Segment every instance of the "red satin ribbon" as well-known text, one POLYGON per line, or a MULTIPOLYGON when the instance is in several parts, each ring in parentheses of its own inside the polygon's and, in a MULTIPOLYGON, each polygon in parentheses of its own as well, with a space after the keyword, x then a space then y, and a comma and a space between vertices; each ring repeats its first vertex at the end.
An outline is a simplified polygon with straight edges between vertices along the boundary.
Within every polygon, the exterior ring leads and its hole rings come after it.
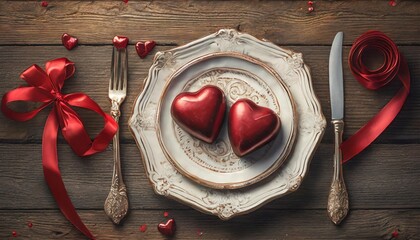
POLYGON ((37 65, 33 65, 24 71, 20 77, 27 82, 30 86, 21 87, 10 91, 3 96, 2 100, 1 109, 6 116, 14 120, 21 121, 26 121, 33 118, 39 112, 49 105, 53 105, 52 111, 49 114, 44 128, 42 142, 42 160, 45 179, 60 209, 65 217, 78 229, 90 239, 94 239, 93 235, 84 224, 77 213, 68 195, 62 179, 58 165, 57 146, 57 141, 58 129, 60 128, 63 136, 76 154, 80 156, 87 156, 105 150, 117 130, 118 126, 111 116, 104 113, 96 102, 83 93, 62 94, 61 91, 65 80, 73 76, 75 70, 74 63, 65 58, 59 58, 46 63, 46 72, 37 65), (79 116, 72 108, 72 106, 88 109, 102 116, 104 120, 104 127, 96 137, 92 141, 87 133, 83 124, 79 116), (42 105, 34 110, 27 112, 17 112, 9 108, 8 104, 17 101, 26 101, 43 103, 42 105))
POLYGON ((367 89, 374 90, 381 88, 396 78, 402 83, 402 87, 392 99, 364 126, 344 142, 342 143, 341 147, 343 154, 343 162, 346 162, 362 151, 376 139, 390 124, 398 114, 407 98, 410 90, 410 75, 408 65, 403 56, 399 53, 398 48, 392 40, 382 32, 376 31, 368 31, 355 40, 349 54, 349 66, 355 78, 367 89), (363 60, 365 55, 373 52, 371 51, 384 55, 384 62, 382 66, 375 70, 371 70, 364 65, 363 60))

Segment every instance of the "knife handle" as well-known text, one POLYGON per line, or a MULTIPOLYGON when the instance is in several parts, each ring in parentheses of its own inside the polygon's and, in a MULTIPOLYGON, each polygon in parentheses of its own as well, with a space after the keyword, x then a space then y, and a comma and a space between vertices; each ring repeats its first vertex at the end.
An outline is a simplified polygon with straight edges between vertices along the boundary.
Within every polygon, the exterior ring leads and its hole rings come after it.
POLYGON ((342 138, 344 126, 344 120, 333 120, 332 122, 334 129, 335 140, 334 161, 334 170, 333 177, 329 194, 328 199, 328 207, 327 205, 328 214, 332 222, 337 225, 345 218, 348 212, 349 208, 348 193, 345 184, 343 176, 342 163, 342 153, 340 147, 342 142, 342 138))

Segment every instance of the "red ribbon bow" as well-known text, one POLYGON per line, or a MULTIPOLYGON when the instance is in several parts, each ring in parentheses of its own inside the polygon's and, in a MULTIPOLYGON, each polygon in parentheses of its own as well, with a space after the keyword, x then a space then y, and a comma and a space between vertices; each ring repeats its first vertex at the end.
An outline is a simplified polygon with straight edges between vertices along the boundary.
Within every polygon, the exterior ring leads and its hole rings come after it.
POLYGON ((83 93, 62 94, 61 91, 65 80, 73 76, 75 70, 74 63, 65 58, 59 58, 46 63, 46 72, 37 65, 33 65, 24 71, 20 77, 30 85, 9 91, 3 96, 1 108, 4 114, 11 119, 19 121, 26 121, 32 119, 38 112, 50 105, 54 106, 48 117, 44 128, 42 142, 42 160, 45 179, 60 209, 65 217, 78 229, 90 239, 94 239, 94 237, 83 223, 76 211, 68 195, 62 179, 58 165, 57 148, 56 144, 57 140, 58 130, 60 128, 63 136, 74 152, 80 156, 87 156, 105 150, 117 130, 118 126, 111 116, 104 113, 96 102, 83 93), (104 120, 104 127, 93 141, 89 137, 80 118, 76 112, 71 108, 73 106, 88 109, 102 116, 104 120), (29 101, 42 103, 42 105, 34 110, 27 112, 16 112, 9 108, 8 104, 17 101, 29 101))
POLYGON ((355 40, 349 54, 349 65, 352 72, 356 79, 366 88, 372 90, 376 90, 386 85, 394 79, 398 79, 402 82, 402 87, 392 99, 364 126, 348 139, 342 143, 341 147, 343 154, 343 162, 347 161, 365 149, 369 145, 388 127, 398 114, 406 100, 410 90, 410 75, 408 65, 403 56, 399 53, 398 48, 392 40, 382 32, 376 31, 368 31, 355 40), (372 70, 366 67, 363 62, 364 56, 372 52, 376 52, 383 55, 384 59, 383 65, 376 70, 372 70))

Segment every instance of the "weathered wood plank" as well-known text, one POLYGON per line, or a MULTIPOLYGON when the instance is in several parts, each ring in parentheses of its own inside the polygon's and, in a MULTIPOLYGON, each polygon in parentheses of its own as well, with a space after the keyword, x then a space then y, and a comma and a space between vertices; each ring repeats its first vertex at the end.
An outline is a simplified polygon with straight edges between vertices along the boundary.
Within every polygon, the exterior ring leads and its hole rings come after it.
MULTIPOLYGON (((19 77, 20 73, 33 63, 43 65, 46 60, 65 56, 76 63, 76 76, 67 81, 63 92, 76 92, 81 91, 86 93, 94 99, 104 109, 109 109, 109 102, 107 98, 107 88, 110 75, 111 46, 81 46, 71 51, 67 51, 64 47, 58 46, 0 46, 0 51, 3 55, 0 59, 0 95, 24 83, 19 77)), ((344 63, 344 70, 346 101, 346 122, 345 137, 349 136, 362 126, 383 106, 388 102, 399 88, 400 84, 396 83, 391 86, 376 92, 367 90, 360 86, 351 74, 348 66, 344 63)), ((420 139, 420 124, 416 124, 420 118, 420 99, 416 97, 420 91, 420 84, 416 79, 420 77, 420 47, 408 46, 400 48, 409 62, 412 78, 412 89, 408 101, 395 121, 376 142, 412 142, 417 143, 420 139)), ((289 46, 294 50, 303 53, 305 62, 311 69, 314 88, 323 108, 325 116, 330 119, 330 112, 328 78, 328 64, 329 46, 289 46)), ((155 52, 161 50, 166 50, 171 47, 158 46, 145 60, 140 59, 131 45, 129 51, 129 84, 128 95, 122 109, 123 113, 121 120, 121 138, 125 141, 133 141, 127 125, 128 119, 134 102, 143 85, 143 81, 146 77, 155 52)), ((0 114, 0 140, 12 142, 40 141, 43 127, 47 114, 46 110, 33 120, 23 123, 14 122, 5 118, 3 114, 0 114)), ((83 116, 89 129, 95 129, 91 132, 99 131, 101 119, 93 115, 83 112, 83 116)), ((332 134, 326 134, 323 142, 332 142, 332 134)), ((344 57, 348 54, 349 49, 347 46, 344 50, 344 57)), ((329 126, 326 133, 331 133, 329 126)))
MULTIPOLYGON (((420 181, 420 163, 418 159, 420 152, 419 144, 399 145, 386 144, 384 145, 376 144, 344 166, 345 176, 350 194, 351 209, 414 208, 420 208, 420 181)), ((3 185, 0 189, 0 209, 56 209, 55 204, 43 178, 41 162, 41 144, 0 144, 0 151, 2 155, 0 163, 0 181, 3 185)), ((59 144, 59 157, 63 178, 69 193, 76 207, 83 209, 101 209, 109 190, 112 171, 111 149, 86 159, 80 159, 72 152, 68 146, 59 144)), ((332 157, 333 146, 329 144, 321 144, 312 161, 309 173, 298 191, 283 198, 275 200, 264 207, 266 209, 322 209, 326 207, 326 202, 332 174, 332 157)), ((182 209, 189 208, 176 202, 155 194, 150 186, 143 167, 139 152, 135 144, 123 144, 121 149, 123 169, 126 183, 128 187, 131 209, 182 209)))
MULTIPOLYGON (((177 228, 175 239, 317 239, 391 239, 394 231, 398 231, 398 239, 418 239, 420 235, 420 209, 407 209, 405 210, 357 210, 352 212, 339 228, 334 226, 327 217, 325 211, 319 210, 264 210, 254 214, 237 218, 226 222, 191 210, 185 210, 169 211, 170 216, 176 220, 177 228), (197 233, 203 232, 201 236, 197 233)), ((0 211, 0 238, 7 239, 12 238, 12 231, 16 231, 20 239, 84 239, 83 235, 70 225, 58 211, 0 211), (33 223, 32 229, 27 226, 28 220, 33 223)), ((81 217, 97 239, 101 240, 108 239, 167 239, 157 231, 157 224, 165 221, 162 210, 139 210, 131 211, 123 225, 116 227, 110 222, 102 211, 87 211, 80 211, 81 217), (146 223, 148 227, 146 232, 140 232, 138 227, 146 223)))
POLYGON ((120 1, 49 1, 49 6, 45 8, 41 7, 38 1, 0 1, 0 44, 61 44, 60 37, 65 31, 78 37, 81 44, 110 44, 112 37, 117 34, 129 36, 132 41, 143 39, 153 39, 162 44, 183 44, 199 37, 204 36, 221 28, 237 28, 261 38, 265 38, 282 45, 287 44, 303 44, 307 45, 326 44, 331 44, 332 37, 336 32, 344 30, 346 34, 345 43, 350 44, 355 37, 368 30, 375 29, 386 32, 400 44, 420 44, 418 36, 418 24, 420 17, 419 9, 420 3, 416 1, 398 1, 397 7, 390 7, 387 1, 327 1, 317 2, 315 11, 309 15, 306 1, 238 1, 130 1, 127 5, 120 1))

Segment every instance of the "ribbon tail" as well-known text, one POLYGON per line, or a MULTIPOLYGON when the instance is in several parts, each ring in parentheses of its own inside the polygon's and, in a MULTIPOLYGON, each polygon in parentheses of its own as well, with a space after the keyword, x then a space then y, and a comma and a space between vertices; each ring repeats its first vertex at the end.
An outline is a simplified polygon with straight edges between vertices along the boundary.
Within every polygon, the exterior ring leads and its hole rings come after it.
POLYGON ((402 68, 401 72, 397 75, 399 79, 403 84, 403 86, 391 100, 382 108, 380 112, 376 115, 365 125, 360 129, 353 135, 344 142, 342 143, 341 147, 343 156, 341 161, 344 163, 348 161, 362 151, 372 143, 392 122, 396 117, 402 108, 408 96, 410 89, 410 75, 405 61, 403 61, 404 66, 402 68))
POLYGON ((367 147, 388 127, 398 114, 402 107, 408 95, 408 91, 405 89, 400 89, 396 96, 383 109, 364 126, 358 131, 344 142, 341 146, 343 157, 342 163, 346 162, 362 151, 367 147))
POLYGON ((57 145, 57 136, 59 127, 58 122, 56 118, 56 113, 53 109, 50 113, 47 119, 43 133, 42 150, 42 159, 44 174, 45 179, 61 211, 66 218, 80 231, 90 239, 95 239, 89 230, 84 224, 77 213, 69 197, 64 184, 62 180, 61 174, 58 166, 57 145))

